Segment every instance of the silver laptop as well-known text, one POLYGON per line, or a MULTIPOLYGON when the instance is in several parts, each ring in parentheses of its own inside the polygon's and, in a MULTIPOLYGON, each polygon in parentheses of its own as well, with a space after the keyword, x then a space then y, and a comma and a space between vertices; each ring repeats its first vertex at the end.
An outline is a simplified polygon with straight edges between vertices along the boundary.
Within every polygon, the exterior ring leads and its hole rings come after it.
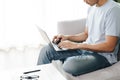
POLYGON ((57 51, 69 50, 65 48, 60 48, 57 46, 58 45, 52 42, 51 41, 48 36, 46 32, 38 26, 36 24, 36 26, 40 33, 43 39, 52 47, 57 51))

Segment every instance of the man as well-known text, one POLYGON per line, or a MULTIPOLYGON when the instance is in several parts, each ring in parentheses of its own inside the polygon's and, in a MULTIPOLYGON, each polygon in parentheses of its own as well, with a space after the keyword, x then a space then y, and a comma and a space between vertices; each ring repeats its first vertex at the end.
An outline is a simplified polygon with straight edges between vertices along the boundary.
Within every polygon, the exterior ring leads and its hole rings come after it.
POLYGON ((71 74, 76 76, 90 72, 107 67, 117 62, 117 54, 119 46, 120 30, 120 17, 119 12, 120 14, 120 8, 117 3, 111 0, 83 0, 92 7, 88 10, 88 14, 87 18, 85 31, 82 33, 74 35, 58 35, 53 38, 53 42, 56 43, 60 40, 59 44, 57 45, 61 48, 67 48, 70 50, 64 51, 55 51, 52 47, 48 46, 44 47, 41 51, 40 55, 39 56, 38 65, 44 64, 51 63, 52 60, 59 60, 63 61, 63 69, 67 72, 71 74), (83 43, 80 43, 81 42, 83 43))

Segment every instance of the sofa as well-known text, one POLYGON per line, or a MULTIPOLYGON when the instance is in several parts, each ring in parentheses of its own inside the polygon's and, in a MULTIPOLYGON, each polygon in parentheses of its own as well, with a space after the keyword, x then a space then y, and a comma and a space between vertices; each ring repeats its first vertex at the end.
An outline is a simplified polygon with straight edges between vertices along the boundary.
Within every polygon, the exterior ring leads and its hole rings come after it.
MULTIPOLYGON (((109 67, 102 69, 92 72, 82 75, 75 77, 70 74, 67 73, 63 71, 61 62, 59 61, 53 61, 53 63, 56 67, 67 79, 68 80, 120 80, 120 61, 119 61, 113 65, 109 67)), ((86 20, 84 17, 83 19, 77 20, 66 21, 62 21, 58 22, 57 26, 57 30, 58 34, 63 34, 67 35, 72 34, 76 34, 81 32, 84 31, 84 27, 86 22, 86 20)))

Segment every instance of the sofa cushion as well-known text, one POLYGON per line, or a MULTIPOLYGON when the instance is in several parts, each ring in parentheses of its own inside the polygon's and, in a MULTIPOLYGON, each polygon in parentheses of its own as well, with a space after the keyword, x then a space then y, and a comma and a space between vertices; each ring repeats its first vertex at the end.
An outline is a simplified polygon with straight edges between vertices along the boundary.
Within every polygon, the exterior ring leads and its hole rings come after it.
POLYGON ((80 33, 84 31, 85 27, 86 20, 84 17, 83 19, 77 20, 65 21, 61 21, 57 23, 57 30, 58 34, 63 34, 68 35, 80 33))
POLYGON ((117 62, 117 63, 109 67, 99 70, 86 74, 76 77, 72 78, 75 80, 120 80, 120 76, 119 78, 120 74, 120 62, 117 62))
POLYGON ((120 76, 115 76, 113 77, 106 80, 120 80, 120 76))

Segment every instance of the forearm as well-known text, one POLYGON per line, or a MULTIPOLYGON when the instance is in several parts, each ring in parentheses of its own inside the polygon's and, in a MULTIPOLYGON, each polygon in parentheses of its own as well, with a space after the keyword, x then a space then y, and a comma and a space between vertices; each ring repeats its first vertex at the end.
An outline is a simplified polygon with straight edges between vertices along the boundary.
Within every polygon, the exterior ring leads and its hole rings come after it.
POLYGON ((82 33, 74 35, 68 35, 68 40, 78 42, 85 41, 87 38, 88 37, 86 33, 84 32, 82 32, 82 33))
POLYGON ((103 52, 110 52, 114 51, 115 48, 118 41, 118 37, 112 36, 106 36, 105 39, 105 41, 100 43, 93 44, 79 43, 77 47, 80 49, 88 50, 92 51, 103 52))
POLYGON ((89 51, 102 52, 112 52, 114 49, 114 47, 110 46, 108 43, 104 42, 102 43, 96 44, 92 44, 80 43, 77 45, 79 49, 89 50, 89 51))
POLYGON ((66 40, 59 43, 59 47, 62 48, 75 49, 80 49, 92 51, 99 52, 113 52, 119 40, 118 37, 112 36, 106 36, 106 38, 104 42, 96 43, 92 44, 91 42, 91 44, 83 43, 79 43, 73 42, 69 40, 66 40))

